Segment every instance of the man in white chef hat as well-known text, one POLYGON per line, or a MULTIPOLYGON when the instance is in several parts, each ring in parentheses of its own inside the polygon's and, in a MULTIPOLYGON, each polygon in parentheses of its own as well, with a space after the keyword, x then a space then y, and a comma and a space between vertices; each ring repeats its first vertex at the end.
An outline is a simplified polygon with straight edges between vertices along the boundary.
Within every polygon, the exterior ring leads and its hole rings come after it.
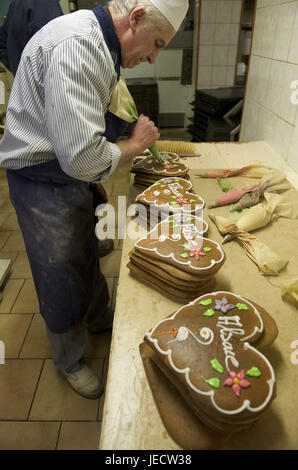
POLYGON ((188 10, 188 0, 146 0, 142 1, 134 0, 115 0, 109 3, 116 31, 121 44, 122 61, 121 66, 131 68, 143 61, 154 63, 160 50, 168 44, 178 30, 188 10))
POLYGON ((118 166, 141 154, 159 138, 158 130, 150 119, 141 114, 128 140, 118 140, 126 128, 124 122, 108 111, 112 95, 120 75, 120 68, 132 68, 143 62, 154 63, 161 49, 169 43, 179 28, 188 10, 188 0, 114 0, 104 7, 100 5, 92 10, 82 10, 54 19, 35 34, 24 49, 15 78, 8 107, 4 136, 0 144, 0 166, 6 168, 11 200, 15 208, 29 259, 40 308, 53 349, 54 363, 75 391, 86 398, 98 398, 103 392, 103 384, 96 374, 83 361, 86 343, 86 331, 97 334, 112 326, 113 313, 109 307, 109 295, 106 281, 100 270, 97 242, 94 227, 94 185, 109 178, 118 166))

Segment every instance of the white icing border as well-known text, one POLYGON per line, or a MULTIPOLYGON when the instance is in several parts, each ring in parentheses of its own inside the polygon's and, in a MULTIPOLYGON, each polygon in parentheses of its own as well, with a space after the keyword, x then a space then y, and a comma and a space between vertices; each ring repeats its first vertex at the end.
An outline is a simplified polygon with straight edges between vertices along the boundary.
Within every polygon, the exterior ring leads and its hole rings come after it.
MULTIPOLYGON (((149 232, 147 232, 146 236, 136 242, 135 245, 138 249, 151 252, 155 252, 159 257, 164 258, 170 258, 177 263, 184 266, 188 266, 195 270, 200 271, 208 270, 213 267, 213 266, 222 262, 224 258, 224 253, 219 244, 211 239, 200 236, 206 232, 201 232, 196 239, 200 239, 209 241, 216 245, 216 249, 220 252, 221 256, 219 260, 217 261, 212 258, 211 262, 208 266, 202 267, 192 265, 192 260, 184 261, 176 259, 174 253, 169 253, 168 255, 164 255, 159 252, 158 247, 150 248, 143 247, 138 245, 141 242, 148 239, 148 235, 155 231, 159 225, 167 223, 171 216, 158 224, 149 232)), ((193 216, 195 219, 202 220, 200 217, 193 216)))
MULTIPOLYGON (((178 162, 180 164, 185 166, 185 170, 180 169, 176 170, 176 173, 168 173, 168 176, 171 177, 179 174, 183 172, 187 172, 189 171, 189 167, 187 164, 179 162, 179 158, 180 158, 176 153, 170 152, 165 152, 169 155, 174 155, 174 157, 170 164, 178 162)), ((163 169, 165 170, 158 170, 158 171, 153 168, 151 169, 147 169, 138 167, 137 165, 141 165, 143 162, 143 160, 149 159, 152 155, 152 154, 143 158, 141 162, 139 162, 135 165, 132 166, 132 170, 138 170, 151 173, 150 172, 158 174, 166 173, 169 170, 163 169)))
MULTIPOLYGON (((247 409, 253 413, 257 413, 265 408, 272 396, 275 382, 275 374, 272 366, 266 357, 256 349, 246 342, 244 344, 244 349, 249 349, 258 354, 268 366, 271 376, 267 383, 269 387, 269 392, 263 404, 255 408, 251 407, 249 400, 245 400, 241 406, 235 410, 227 410, 223 409, 216 404, 214 396, 216 392, 215 390, 211 390, 208 392, 204 392, 193 385, 189 377, 190 372, 190 368, 180 369, 176 367, 172 359, 172 349, 168 349, 167 351, 163 351, 159 346, 157 339, 152 338, 152 335, 157 328, 163 323, 174 319, 179 312, 183 309, 194 305, 202 298, 208 296, 216 296, 220 294, 230 294, 240 299, 244 302, 247 302, 253 309, 258 318, 261 322, 262 326, 260 331, 263 331, 263 322, 257 309, 248 301, 240 296, 240 295, 224 291, 216 292, 205 294, 177 310, 171 317, 166 318, 158 323, 152 330, 151 332, 146 333, 145 338, 152 342, 160 354, 167 356, 170 364, 176 373, 180 374, 184 374, 188 385, 194 392, 204 396, 210 396, 211 401, 216 410, 227 415, 233 415, 238 414, 247 409)), ((241 340, 244 341, 252 336, 251 335, 241 340)))

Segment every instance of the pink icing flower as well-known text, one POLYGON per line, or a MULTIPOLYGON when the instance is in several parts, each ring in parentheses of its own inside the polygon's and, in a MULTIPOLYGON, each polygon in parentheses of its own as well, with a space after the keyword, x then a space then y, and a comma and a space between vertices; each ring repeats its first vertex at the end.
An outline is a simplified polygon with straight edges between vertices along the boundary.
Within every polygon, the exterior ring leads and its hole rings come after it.
POLYGON ((201 249, 191 249, 190 252, 190 257, 195 257, 196 260, 199 260, 200 258, 200 256, 206 256, 206 252, 205 254, 201 249))
POLYGON ((241 387, 245 389, 250 387, 252 385, 245 378, 245 372, 243 368, 237 375, 237 373, 232 371, 228 371, 230 376, 224 383, 224 386, 227 386, 232 387, 233 392, 235 393, 237 397, 241 397, 240 396, 241 387))
POLYGON ((173 165, 167 164, 169 165, 165 165, 165 169, 168 170, 169 169, 173 169, 174 168, 173 165))
POLYGON ((179 196, 176 200, 177 203, 181 204, 183 203, 188 204, 189 202, 188 198, 184 198, 181 196, 179 196))

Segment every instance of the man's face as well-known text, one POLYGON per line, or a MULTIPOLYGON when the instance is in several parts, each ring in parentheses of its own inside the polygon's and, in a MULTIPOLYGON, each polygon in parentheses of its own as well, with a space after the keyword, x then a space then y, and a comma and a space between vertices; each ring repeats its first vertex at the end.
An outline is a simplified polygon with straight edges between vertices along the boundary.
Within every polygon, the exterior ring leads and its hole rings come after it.
POLYGON ((161 49, 162 49, 168 44, 175 34, 174 30, 170 26, 168 30, 155 29, 148 31, 144 28, 144 22, 141 21, 136 24, 134 29, 131 28, 121 42, 121 51, 122 59, 121 64, 123 68, 132 68, 138 65, 142 62, 148 62, 153 65, 155 62, 161 49))

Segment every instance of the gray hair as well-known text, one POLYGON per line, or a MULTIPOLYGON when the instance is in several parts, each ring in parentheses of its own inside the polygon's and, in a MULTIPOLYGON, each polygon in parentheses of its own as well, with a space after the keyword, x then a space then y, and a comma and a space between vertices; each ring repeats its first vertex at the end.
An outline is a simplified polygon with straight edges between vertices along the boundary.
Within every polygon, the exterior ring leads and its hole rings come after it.
POLYGON ((138 7, 144 7, 146 11, 146 21, 144 26, 146 30, 152 30, 156 28, 163 30, 168 29, 171 25, 164 15, 148 0, 114 0, 109 2, 109 6, 114 7, 120 17, 127 17, 130 15, 131 11, 138 7))

